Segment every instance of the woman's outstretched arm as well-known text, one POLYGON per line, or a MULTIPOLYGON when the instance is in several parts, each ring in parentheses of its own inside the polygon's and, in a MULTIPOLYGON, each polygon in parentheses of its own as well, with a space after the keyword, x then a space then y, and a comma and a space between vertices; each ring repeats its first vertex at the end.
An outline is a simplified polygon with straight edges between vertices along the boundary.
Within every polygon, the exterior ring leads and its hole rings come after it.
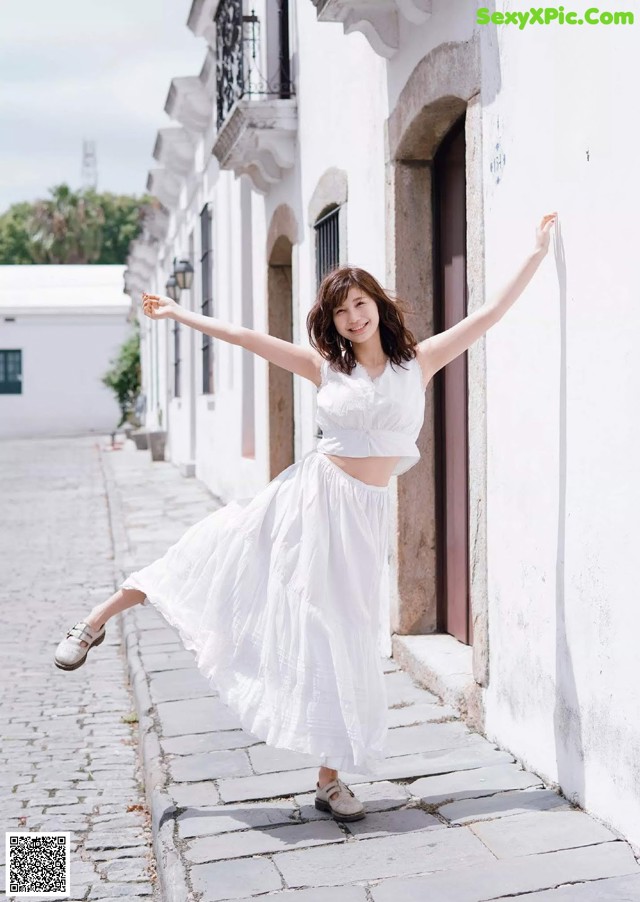
POLYGON ((417 347, 418 356, 422 357, 430 378, 444 366, 464 352, 492 326, 499 321, 522 293, 534 275, 548 250, 550 230, 558 215, 554 212, 543 217, 536 231, 536 239, 534 248, 527 256, 520 268, 504 288, 482 306, 448 329, 419 343, 417 347))
POLYGON ((171 299, 160 295, 143 294, 143 309, 146 315, 153 319, 169 318, 211 336, 242 347, 264 358, 282 368, 308 379, 318 385, 320 381, 320 365, 323 358, 313 349, 304 347, 282 339, 244 327, 234 325, 219 319, 187 310, 171 299))

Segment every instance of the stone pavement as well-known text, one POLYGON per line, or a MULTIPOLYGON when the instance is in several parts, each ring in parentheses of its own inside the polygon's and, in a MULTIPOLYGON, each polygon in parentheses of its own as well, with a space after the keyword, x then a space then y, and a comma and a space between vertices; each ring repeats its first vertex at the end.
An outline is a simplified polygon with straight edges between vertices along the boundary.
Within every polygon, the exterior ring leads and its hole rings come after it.
MULTIPOLYGON (((578 809, 506 753, 466 727, 438 698, 416 684, 390 660, 384 660, 391 721, 384 774, 375 783, 360 775, 340 774, 365 803, 367 817, 342 826, 313 806, 317 767, 297 753, 270 748, 246 732, 194 665, 194 656, 185 650, 162 616, 147 602, 122 614, 131 678, 140 714, 140 737, 163 902, 268 899, 297 902, 423 902, 480 902, 509 896, 539 902, 578 902, 640 900, 640 865, 624 839, 578 809)), ((117 559, 121 577, 158 557, 192 524, 221 505, 198 480, 182 478, 170 462, 155 462, 128 442, 122 450, 103 453, 117 559)), ((104 656, 98 648, 81 683, 105 668, 104 656)))
POLYGON ((55 649, 69 627, 86 615, 96 601, 114 592, 114 563, 105 486, 97 443, 106 439, 91 438, 0 441, 0 492, 2 515, 0 522, 0 652, 2 664, 0 683, 0 812, 4 829, 1 839, 0 895, 5 889, 5 831, 71 831, 71 900, 134 899, 161 900, 153 885, 156 880, 150 823, 138 759, 137 723, 129 722, 136 708, 130 687, 119 622, 112 620, 107 627, 105 640, 82 667, 70 673, 57 669, 53 661, 55 649))

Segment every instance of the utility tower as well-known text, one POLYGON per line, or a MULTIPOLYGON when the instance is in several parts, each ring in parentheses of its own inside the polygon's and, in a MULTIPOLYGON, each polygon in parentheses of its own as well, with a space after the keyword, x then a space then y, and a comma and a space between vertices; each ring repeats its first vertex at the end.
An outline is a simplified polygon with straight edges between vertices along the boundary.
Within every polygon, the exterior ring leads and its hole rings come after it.
POLYGON ((82 185, 85 190, 90 189, 96 190, 98 181, 96 147, 95 141, 85 140, 83 142, 82 167, 82 185))

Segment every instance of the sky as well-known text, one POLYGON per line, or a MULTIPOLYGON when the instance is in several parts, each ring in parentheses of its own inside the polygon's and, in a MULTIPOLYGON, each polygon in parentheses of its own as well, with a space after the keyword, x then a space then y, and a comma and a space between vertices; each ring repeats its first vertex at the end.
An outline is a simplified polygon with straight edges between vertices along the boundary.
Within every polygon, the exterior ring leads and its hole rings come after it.
POLYGON ((136 194, 145 193, 148 170, 157 165, 152 156, 157 129, 175 124, 163 110, 172 77, 199 74, 206 52, 206 41, 196 37, 185 25, 193 0, 110 0, 103 2, 80 0, 33 0, 29 2, 0 2, 0 214, 12 203, 47 197, 49 188, 64 181, 76 189, 81 187, 83 139, 95 141, 99 190, 136 194))

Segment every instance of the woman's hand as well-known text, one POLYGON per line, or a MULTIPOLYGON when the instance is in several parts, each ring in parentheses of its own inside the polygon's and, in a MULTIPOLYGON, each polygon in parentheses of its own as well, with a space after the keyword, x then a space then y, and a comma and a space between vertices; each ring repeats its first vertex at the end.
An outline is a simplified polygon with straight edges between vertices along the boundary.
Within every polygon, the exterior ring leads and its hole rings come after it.
POLYGON ((557 219, 557 212, 556 212, 543 216, 540 224, 536 229, 536 244, 535 251, 544 255, 548 252, 551 228, 557 219))
POLYGON ((143 312, 149 317, 154 320, 166 318, 172 318, 179 305, 169 297, 146 293, 142 294, 142 300, 143 312))

